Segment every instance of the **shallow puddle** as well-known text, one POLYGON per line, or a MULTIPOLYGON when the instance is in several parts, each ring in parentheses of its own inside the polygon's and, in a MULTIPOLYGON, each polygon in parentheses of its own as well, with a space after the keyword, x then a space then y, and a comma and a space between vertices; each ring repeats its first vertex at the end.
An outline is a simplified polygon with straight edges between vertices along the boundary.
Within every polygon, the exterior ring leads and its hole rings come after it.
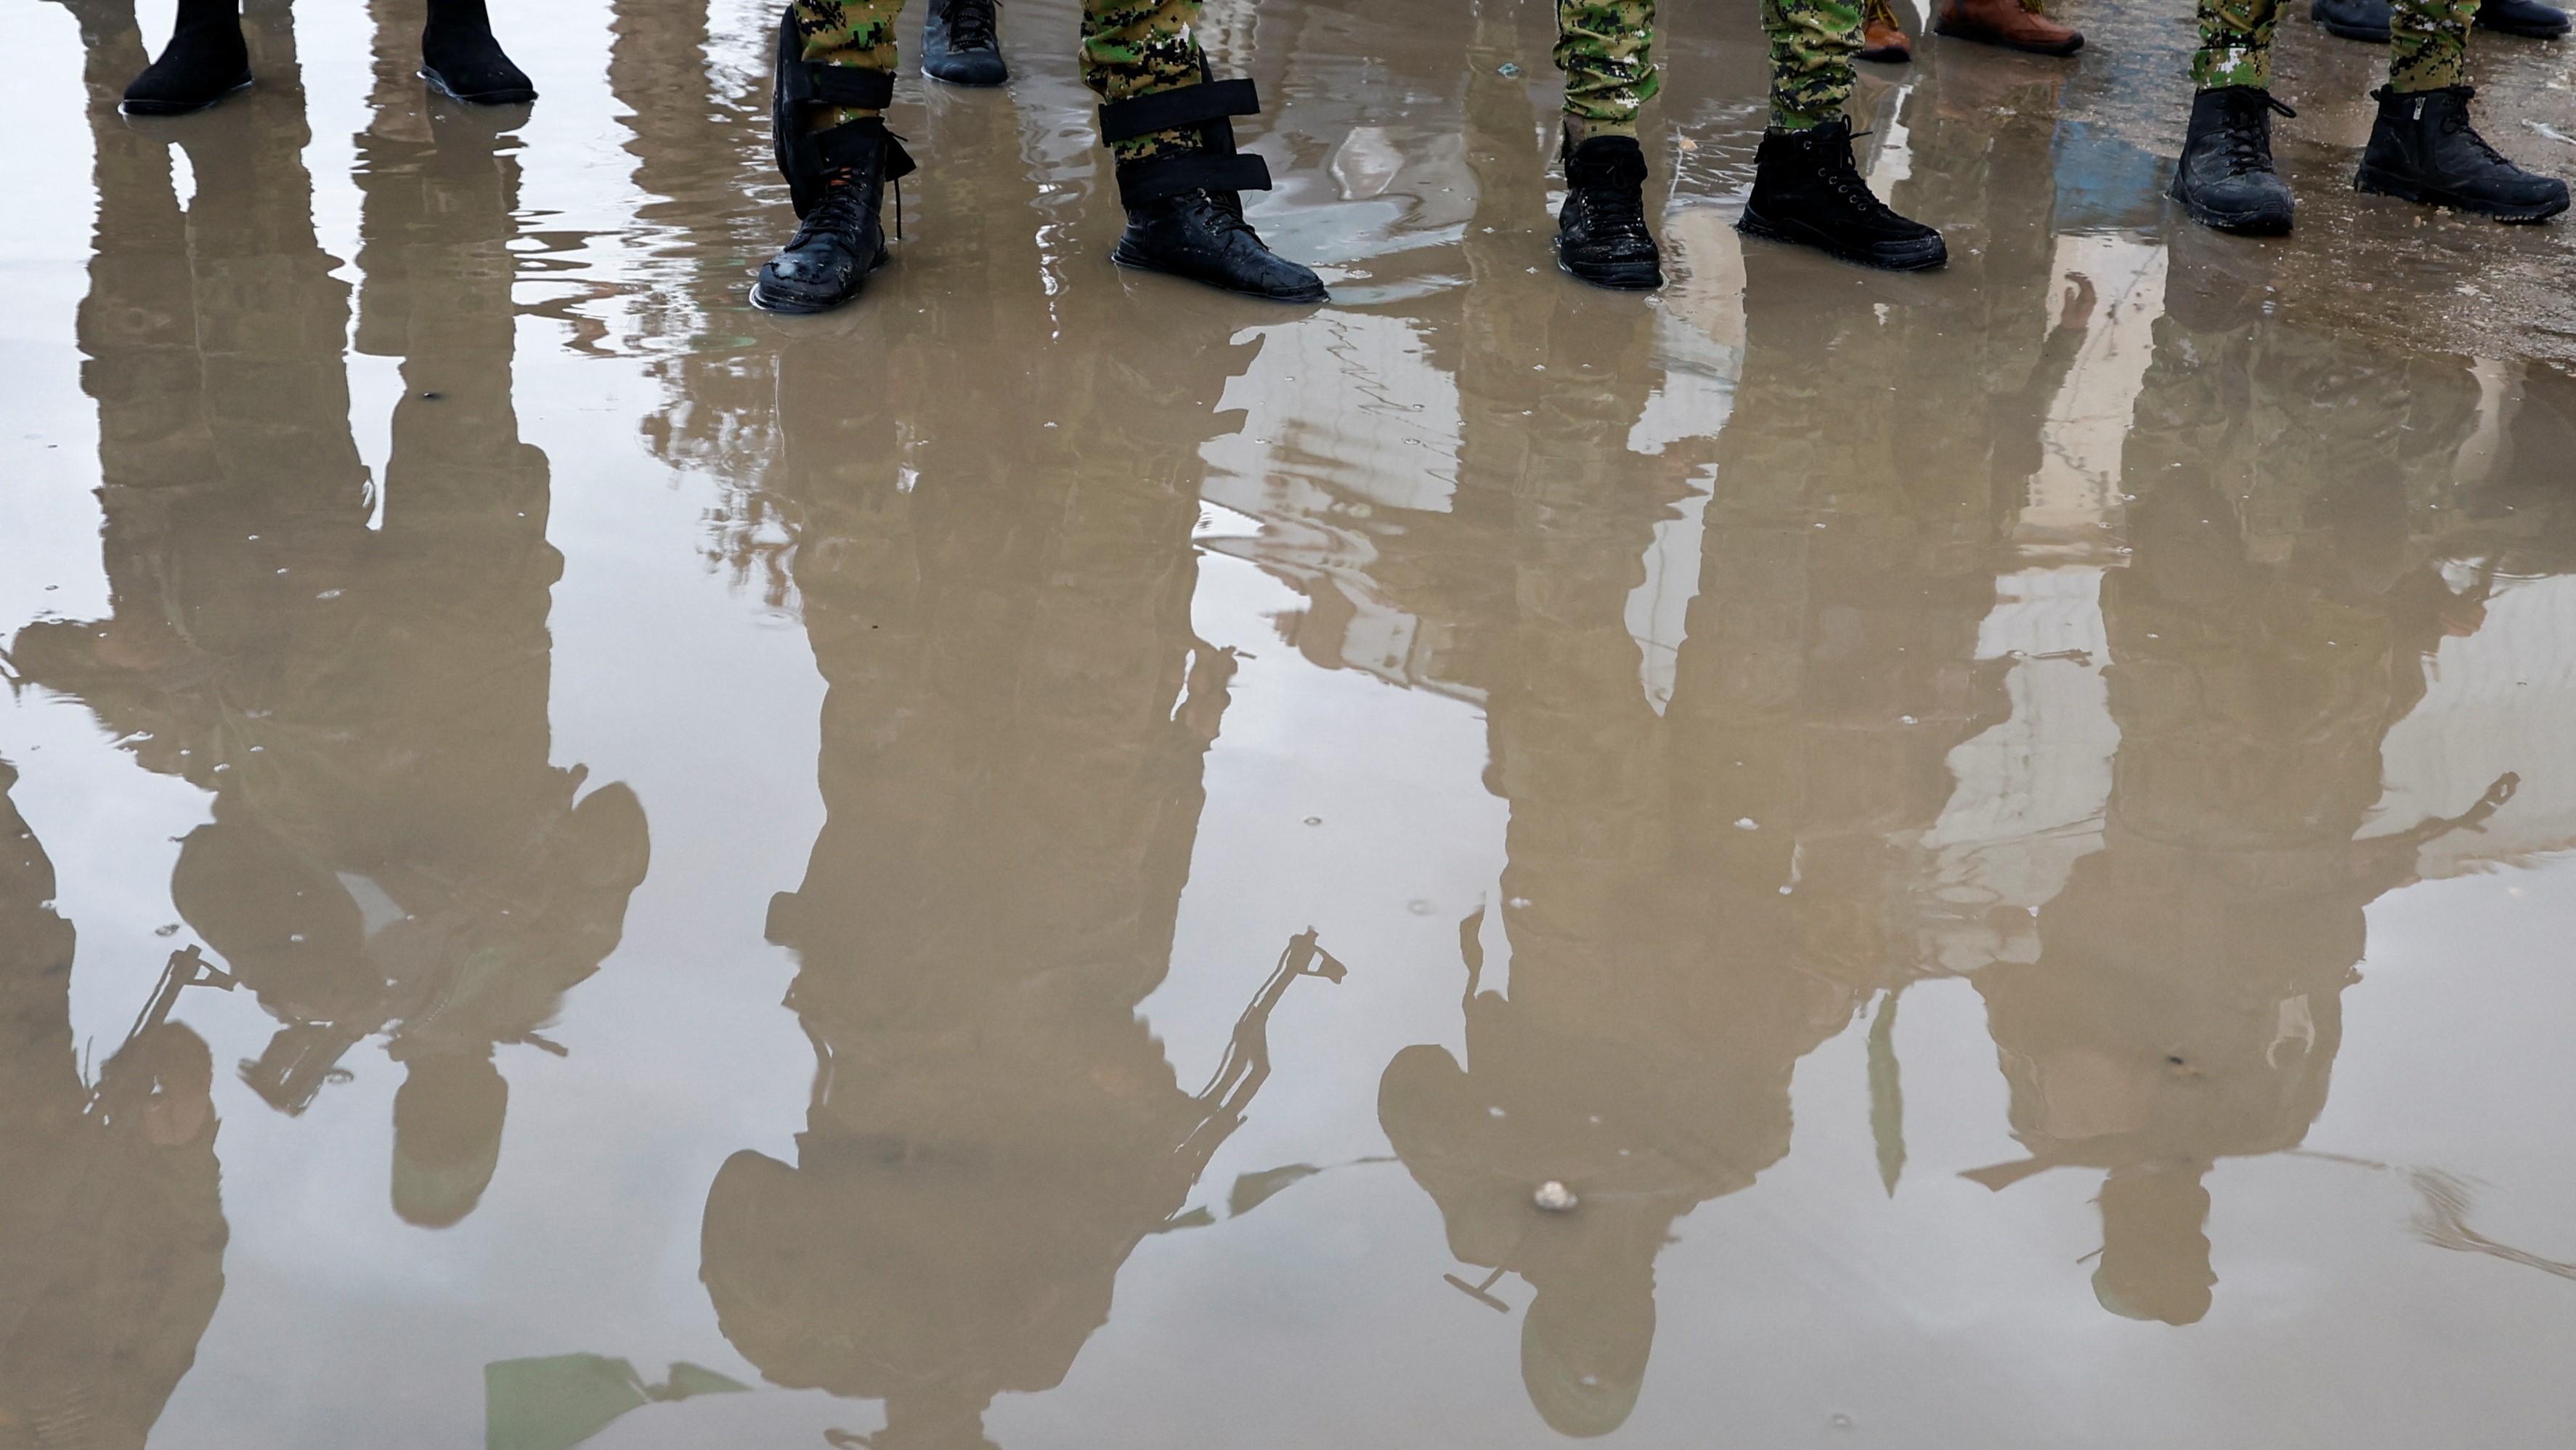
MULTIPOLYGON (((1586 290, 1553 268, 1546 6, 1214 2, 1202 28, 1220 73, 1254 73, 1274 110, 1245 131, 1282 179, 1251 217, 1334 287, 1328 307, 1280 310, 1109 266, 1119 218, 1060 0, 1011 7, 1007 91, 898 90, 905 240, 858 305, 812 320, 748 310, 747 277, 792 223, 766 156, 768 9, 745 0, 582 0, 502 17, 544 99, 499 113, 429 101, 413 72, 418 3, 252 8, 257 87, 196 118, 124 120, 112 98, 158 42, 121 0, 20 7, 0 291, 0 1447, 998 1447, 1641 1446, 2548 1446, 2576 1419, 2576 1057, 2576 864, 2576 380, 2558 364, 2566 229, 2502 231, 2340 194, 2349 117, 2321 105, 2283 157, 2316 221, 2270 246, 2172 227, 2160 198, 2181 96, 2174 17, 2069 11, 2098 35, 2078 66, 1947 47, 1863 80, 1874 183, 1950 235, 1946 273, 1886 278, 1736 237, 1763 78, 1752 5, 1672 3, 1648 145, 1674 285, 1651 299, 1586 290)), ((2481 80, 2505 115, 2566 116, 2558 50, 2481 37, 2481 80)), ((2289 72, 2321 95, 2367 86, 2375 54, 2318 36, 2301 11, 2282 23, 2289 72)), ((2564 171, 2542 121, 2499 142, 2564 171)))

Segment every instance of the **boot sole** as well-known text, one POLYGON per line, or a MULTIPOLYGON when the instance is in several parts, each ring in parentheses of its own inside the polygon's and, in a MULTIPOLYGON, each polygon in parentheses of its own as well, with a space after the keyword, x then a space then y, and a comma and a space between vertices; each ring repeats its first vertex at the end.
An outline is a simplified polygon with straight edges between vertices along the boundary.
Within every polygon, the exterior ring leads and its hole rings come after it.
POLYGON ((457 89, 433 68, 423 66, 417 74, 441 93, 463 104, 480 105, 507 105, 532 103, 538 94, 532 86, 513 87, 487 92, 469 94, 457 89))
POLYGON ((1758 238, 1813 249, 1840 260, 1878 270, 1907 272, 1939 269, 1947 264, 1946 244, 1919 260, 1886 259, 1873 254, 1831 244, 1823 240, 1798 234, 1771 223, 1748 209, 1736 224, 1740 233, 1758 238))
POLYGON ((2440 206, 2484 216, 2506 224, 2535 223, 2557 215, 2568 208, 2569 202, 2565 195, 2534 206, 2507 208, 2479 204, 2433 188, 2424 186, 2365 165, 2355 174, 2354 187, 2358 192, 2388 196, 2418 204, 2440 206))
POLYGON ((2082 49, 2085 42, 2081 33, 2072 36, 2068 41, 2054 45, 2041 45, 2016 42, 1995 33, 1963 27, 1956 28, 1936 20, 1934 33, 1946 37, 2031 54, 2054 57, 2071 56, 2082 49))
POLYGON ((2386 29, 2373 30, 2342 25, 2326 20, 2319 20, 2318 24, 2329 33, 2338 37, 2359 42, 2382 45, 2391 43, 2391 32, 2386 29))
POLYGON ((2565 38, 2573 27, 2563 25, 2553 29, 2517 27, 2490 23, 2480 18, 2475 23, 2478 28, 2487 29, 2494 33, 2542 41, 2552 41, 2565 38))
POLYGON ((1877 49, 1865 49, 1857 53, 1856 60, 1889 64, 1902 64, 1911 62, 1912 56, 1910 47, 1888 47, 1877 49))
POLYGON ((2237 236, 2262 237, 2289 235, 2293 229, 2294 216, 2275 216, 2263 212, 2228 213, 2192 201, 2170 189, 2166 194, 2194 220, 2214 230, 2237 236))
POLYGON ((867 279, 886 266, 890 259, 890 253, 881 253, 874 263, 855 280, 849 292, 832 301, 819 303, 800 298, 780 298, 765 293, 760 282, 756 280, 749 290, 749 302, 755 309, 779 315, 798 316, 818 315, 836 310, 857 299, 863 290, 867 279))
POLYGON ((191 114, 210 108, 225 99, 250 87, 255 79, 247 70, 237 80, 210 99, 189 103, 148 100, 141 101, 125 100, 120 102, 119 111, 127 116, 167 117, 191 114))
POLYGON ((1590 271, 1582 270, 1567 262, 1559 255, 1559 268, 1568 275, 1589 284, 1610 290, 1627 291, 1650 291, 1659 289, 1666 283, 1659 267, 1602 269, 1590 271))
POLYGON ((926 61, 921 68, 921 74, 928 78, 963 88, 994 88, 1006 84, 1009 79, 1008 69, 988 80, 963 78, 941 74, 931 69, 926 61))
POLYGON ((1128 250, 1122 245, 1112 250, 1112 260, 1115 265, 1129 269, 1173 277, 1233 295, 1293 305, 1329 302, 1329 292, 1319 284, 1310 295, 1287 296, 1232 287, 1197 276, 1160 265, 1128 250))

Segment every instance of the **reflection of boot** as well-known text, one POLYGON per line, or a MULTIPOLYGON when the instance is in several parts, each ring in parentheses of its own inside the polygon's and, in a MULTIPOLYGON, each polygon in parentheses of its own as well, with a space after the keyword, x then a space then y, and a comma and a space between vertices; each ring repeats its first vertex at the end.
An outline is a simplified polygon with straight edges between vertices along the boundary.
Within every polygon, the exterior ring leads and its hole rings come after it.
POLYGON ((2566 210, 2570 195, 2564 181, 2524 171, 2490 147, 2469 122, 2468 105, 2474 88, 2459 85, 2428 91, 2403 94, 2384 87, 2373 93, 2380 110, 2354 182, 2357 190, 2485 214, 2506 222, 2534 222, 2566 210))
POLYGON ((1891 270, 1923 270, 1946 264, 1946 248, 1938 231, 1899 215, 1873 195, 1852 162, 1849 120, 1839 119, 1804 131, 1766 130, 1758 151, 1753 191, 1737 227, 1748 235, 1813 247, 1844 260, 1891 270))
POLYGON ((2057 24, 2017 0, 1945 0, 1934 25, 1938 35, 2037 54, 2056 56, 2070 55, 2081 49, 2085 41, 2080 32, 2057 24))
POLYGON ((2295 211, 2292 194, 2275 170, 2270 147, 2270 116, 2295 114, 2264 89, 2244 85, 2202 89, 2195 94, 2189 128, 2170 193, 2195 219, 2218 230, 2247 235, 2280 235, 2290 231, 2295 211))
POLYGON ((922 68, 925 75, 955 84, 971 86, 1000 86, 1009 76, 998 45, 997 7, 993 0, 932 0, 925 23, 922 44, 922 68))
POLYGON ((535 100, 536 92, 528 77, 507 57, 492 34, 484 0, 430 0, 422 37, 423 77, 459 101, 488 105, 522 104, 535 100))
POLYGON ((240 26, 238 0, 180 0, 177 21, 170 41, 162 53, 124 92, 121 110, 134 115, 177 115, 201 109, 252 83, 247 50, 240 26))
POLYGON ((1328 294, 1312 270, 1274 254, 1243 218, 1240 191, 1269 189, 1271 180, 1263 159, 1235 151, 1230 117, 1258 113, 1257 95, 1250 80, 1231 80, 1174 88, 1104 105, 1099 109, 1103 140, 1112 144, 1172 133, 1195 133, 1197 144, 1148 156, 1116 162, 1116 176, 1129 225, 1112 253, 1117 264, 1184 277, 1221 289, 1283 302, 1321 302, 1328 294))
POLYGON ((1557 248, 1560 263, 1570 274, 1597 285, 1626 290, 1649 290, 1663 285, 1657 246, 1647 226, 1643 208, 1643 184, 1648 172, 1641 148, 1635 137, 1614 135, 1593 136, 1578 145, 1569 131, 1562 153, 1568 191, 1561 211, 1557 248))

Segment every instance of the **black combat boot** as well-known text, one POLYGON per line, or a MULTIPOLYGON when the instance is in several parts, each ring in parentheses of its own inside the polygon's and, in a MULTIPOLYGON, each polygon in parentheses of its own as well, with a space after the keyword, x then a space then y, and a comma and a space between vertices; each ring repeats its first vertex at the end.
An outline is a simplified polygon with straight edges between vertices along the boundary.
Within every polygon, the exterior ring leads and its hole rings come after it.
POLYGON ((1123 266, 1172 274, 1230 291, 1283 302, 1309 303, 1326 300, 1327 293, 1315 273, 1270 251, 1244 219, 1240 191, 1269 189, 1272 181, 1262 157, 1236 152, 1229 118, 1259 112, 1253 81, 1240 79, 1179 87, 1100 107, 1103 140, 1114 143, 1168 131, 1196 129, 1197 148, 1116 163, 1116 176, 1129 223, 1113 252, 1113 260, 1123 266))
POLYGON ((1872 193, 1852 162, 1850 122, 1839 119, 1804 131, 1767 130, 1759 145, 1752 193, 1737 227, 1747 235, 1817 248, 1840 259, 1889 270, 1925 270, 1946 264, 1946 246, 1938 231, 1897 214, 1872 193))
POLYGON ((1663 286, 1658 249, 1646 222, 1642 195, 1648 168, 1637 139, 1626 136, 1592 136, 1577 146, 1569 131, 1561 151, 1568 192, 1560 212, 1556 247, 1561 266, 1574 277, 1602 286, 1626 290, 1649 290, 1663 286))
POLYGON ((820 313, 855 298, 866 277, 890 258, 881 218, 883 196, 894 158, 905 156, 879 117, 867 117, 800 138, 813 153, 808 182, 814 200, 801 210, 800 227, 785 248, 760 269, 750 300, 765 311, 796 314, 820 313))
POLYGON ((2275 171, 2270 146, 2270 117, 2275 114, 2290 116, 2296 113, 2259 87, 2231 86, 2196 91, 2188 131, 2170 193, 2197 220, 2215 229, 2245 235, 2279 235, 2291 231, 2295 198, 2275 171))
POLYGON ((2390 42, 2393 7, 2391 0, 2312 0, 2311 18, 2335 36, 2369 43, 2386 44, 2390 42))
POLYGON ((521 104, 533 101, 537 94, 528 77, 508 58, 492 34, 484 0, 429 0, 422 40, 422 77, 449 95, 463 102, 491 105, 521 104))
POLYGON ((996 86, 1008 80, 1008 71, 998 45, 996 0, 931 0, 923 32, 922 67, 924 74, 949 83, 968 86, 996 86))
POLYGON ((881 111, 892 101, 892 73, 806 61, 791 15, 781 16, 776 50, 773 98, 773 152, 801 225, 787 246, 762 268, 750 296, 754 305, 770 311, 804 314, 826 311, 855 297, 868 274, 889 260, 880 214, 885 187, 915 169, 911 159, 878 116, 867 116, 815 131, 816 118, 834 109, 881 111))
POLYGON ((2355 179, 2356 190, 2484 214, 2506 222, 2536 222, 2567 210, 2570 192, 2564 181, 2524 171, 2491 148, 2469 122, 2468 105, 2474 88, 2457 85, 2429 91, 2400 93, 2384 87, 2372 93, 2380 108, 2355 179))
POLYGON ((125 90, 120 109, 132 115, 162 116, 183 114, 209 106, 232 92, 248 86, 252 81, 246 44, 240 27, 239 0, 179 0, 177 23, 163 53, 125 90))
POLYGON ((2475 17, 2475 25, 2502 33, 2531 39, 2554 40, 2566 36, 2572 26, 2567 12, 2534 0, 2483 0, 2475 17))

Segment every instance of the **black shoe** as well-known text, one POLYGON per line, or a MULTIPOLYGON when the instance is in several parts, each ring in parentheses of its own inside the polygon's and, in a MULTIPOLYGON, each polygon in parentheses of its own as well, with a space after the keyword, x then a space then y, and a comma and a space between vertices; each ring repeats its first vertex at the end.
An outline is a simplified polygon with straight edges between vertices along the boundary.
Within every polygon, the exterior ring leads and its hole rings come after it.
POLYGON ((1606 287, 1627 290, 1650 290, 1663 286, 1658 249, 1645 221, 1643 195, 1647 166, 1637 139, 1625 136, 1597 136, 1575 145, 1569 133, 1561 150, 1568 191, 1560 213, 1556 248, 1561 267, 1576 278, 1606 287))
POLYGON ((793 238, 760 272, 751 292, 752 304, 767 311, 809 315, 829 310, 855 298, 868 275, 885 264, 889 256, 880 214, 885 184, 901 152, 879 117, 868 117, 806 137, 813 161, 807 179, 814 198, 793 238))
POLYGON ((537 94, 529 78, 506 56, 491 31, 484 0, 431 0, 422 37, 422 77, 458 101, 488 105, 522 104, 533 101, 537 94))
POLYGON ((158 116, 180 115, 202 109, 252 83, 246 44, 241 31, 236 0, 183 0, 176 26, 163 52, 124 92, 120 109, 131 115, 158 116))
POLYGON ((1008 80, 1008 72, 998 45, 996 0, 932 0, 926 19, 922 43, 922 70, 926 75, 954 84, 969 86, 996 86, 1008 80))
POLYGON ((2354 182, 2357 190, 2484 214, 2505 222, 2535 222, 2567 210, 2570 192, 2564 181, 2524 171, 2495 151, 2470 124, 2467 105, 2474 88, 2461 85, 2423 92, 2398 93, 2384 87, 2372 93, 2380 108, 2354 182))
POLYGON ((1850 122, 1839 120, 1803 131, 1766 130, 1758 148, 1756 174, 1750 198, 1737 228, 1748 235, 1813 247, 1841 259, 1888 270, 1925 270, 1946 264, 1946 247, 1939 232, 1895 213, 1872 193, 1852 162, 1850 122))
POLYGON ((2244 86, 2201 89, 2195 93, 2188 132, 2170 192, 2195 219, 2218 230, 2244 235, 2280 235, 2291 231, 2295 205, 2292 193, 2275 171, 2270 146, 2270 117, 2296 114, 2264 89, 2244 86))
POLYGON ((2483 0, 2475 17, 2475 25, 2502 33, 2531 39, 2553 40, 2566 36, 2571 28, 2570 17, 2566 12, 2534 0, 2483 0))
POLYGON ((2330 33, 2343 38, 2383 45, 2390 42, 2393 7, 2391 0, 2312 0, 2311 17, 2330 33))
POLYGON ((1171 274, 1237 293, 1293 304, 1326 301, 1326 290, 1314 271, 1272 253, 1242 217, 1238 194, 1196 190, 1128 205, 1128 225, 1112 253, 1119 265, 1171 274))

